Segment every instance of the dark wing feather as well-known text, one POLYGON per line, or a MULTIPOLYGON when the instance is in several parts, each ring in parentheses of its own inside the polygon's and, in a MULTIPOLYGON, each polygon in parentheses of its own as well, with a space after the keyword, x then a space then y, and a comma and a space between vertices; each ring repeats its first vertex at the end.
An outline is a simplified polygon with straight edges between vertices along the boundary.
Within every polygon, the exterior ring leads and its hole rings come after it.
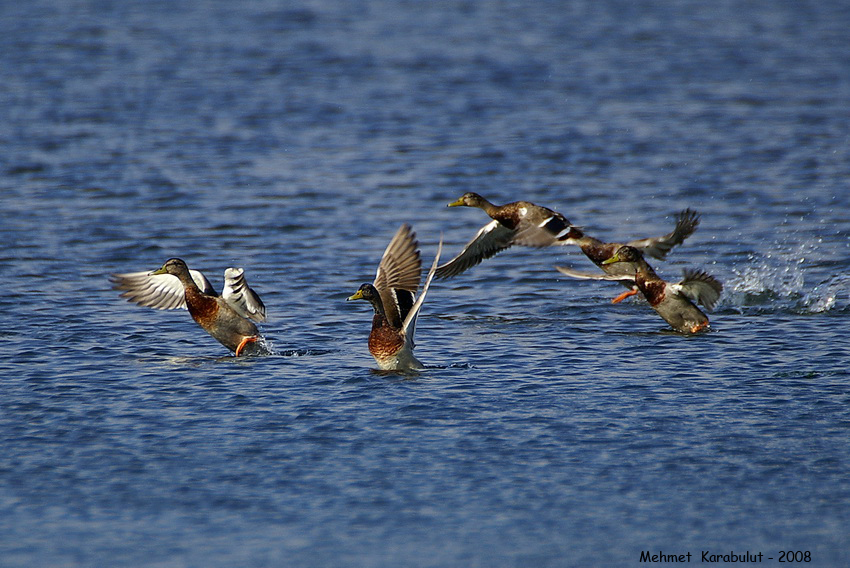
POLYGON ((723 288, 722 284, 714 277, 701 270, 695 269, 685 269, 683 272, 683 279, 675 285, 678 292, 703 305, 707 310, 711 311, 714 307, 719 299, 723 288))
POLYGON ((513 241, 514 244, 532 247, 543 247, 550 246, 565 238, 571 226, 570 222, 561 214, 544 207, 531 204, 519 209, 521 215, 513 241))
POLYGON ((409 291, 398 288, 394 288, 390 290, 394 295, 395 303, 402 324, 414 305, 416 297, 414 293, 409 291))
POLYGON ((632 246, 639 249, 645 254, 661 260, 664 260, 671 249, 675 246, 680 244, 687 238, 694 233, 699 224, 700 220, 699 214, 695 211, 689 208, 677 214, 677 222, 673 231, 661 237, 642 239, 629 242, 628 245, 632 246))
POLYGON ((454 277, 475 266, 487 259, 510 247, 512 243, 515 231, 494 220, 481 228, 475 236, 458 255, 446 263, 436 268, 435 276, 442 279, 454 277))

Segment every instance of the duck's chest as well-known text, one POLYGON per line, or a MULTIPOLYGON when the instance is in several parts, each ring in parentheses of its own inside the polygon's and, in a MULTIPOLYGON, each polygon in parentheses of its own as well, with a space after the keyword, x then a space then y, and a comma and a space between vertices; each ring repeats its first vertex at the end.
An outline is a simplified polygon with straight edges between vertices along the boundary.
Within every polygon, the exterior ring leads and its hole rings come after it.
POLYGON ((404 338, 400 331, 390 326, 386 318, 380 315, 376 314, 373 319, 372 329, 369 336, 368 345, 370 353, 374 356, 380 358, 389 357, 395 355, 404 345, 404 338))
POLYGON ((648 280, 642 275, 639 272, 636 276, 635 282, 650 305, 654 307, 658 305, 664 301, 666 294, 666 282, 659 280, 648 280))
POLYGON ((516 229, 520 222, 521 218, 520 210, 516 208, 512 207, 499 212, 491 217, 509 229, 516 229))
POLYGON ((186 302, 188 310, 193 319, 202 327, 209 328, 216 320, 218 316, 220 307, 215 297, 209 296, 202 293, 198 290, 187 288, 185 294, 186 302))

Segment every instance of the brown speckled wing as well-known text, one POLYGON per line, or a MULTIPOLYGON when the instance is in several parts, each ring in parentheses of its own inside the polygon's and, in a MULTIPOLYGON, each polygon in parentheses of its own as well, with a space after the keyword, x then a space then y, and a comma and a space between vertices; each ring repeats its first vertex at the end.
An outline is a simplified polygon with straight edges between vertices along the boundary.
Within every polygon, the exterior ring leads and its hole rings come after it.
POLYGON ((421 261, 415 234, 408 225, 404 224, 398 230, 384 252, 375 277, 373 284, 381 296, 386 317, 392 326, 398 328, 402 327, 403 319, 399 305, 399 298, 404 295, 404 300, 411 300, 419 287, 421 276, 421 261), (394 290, 409 292, 395 295, 394 290))

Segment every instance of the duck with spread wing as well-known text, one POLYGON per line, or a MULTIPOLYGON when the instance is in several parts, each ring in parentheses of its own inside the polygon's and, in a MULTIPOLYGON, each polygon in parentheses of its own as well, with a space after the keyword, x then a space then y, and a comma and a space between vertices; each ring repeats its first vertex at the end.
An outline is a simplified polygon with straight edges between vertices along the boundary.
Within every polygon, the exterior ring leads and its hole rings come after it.
POLYGON ((197 270, 191 270, 181 258, 170 258, 156 271, 115 274, 111 278, 114 288, 123 291, 121 296, 136 304, 157 309, 187 309, 196 323, 237 356, 244 354, 248 345, 257 345, 250 352, 263 352, 265 348, 257 343, 262 337, 255 323, 265 321, 265 306, 259 296, 248 285, 241 268, 228 268, 225 272, 225 284, 221 296, 217 293, 205 276, 197 270))
POLYGON ((416 321, 438 264, 442 242, 438 246, 436 257, 423 285, 421 293, 417 296, 421 280, 421 259, 415 234, 407 224, 400 227, 384 252, 373 283, 363 283, 355 294, 351 295, 348 300, 365 300, 371 303, 374 313, 367 347, 381 370, 410 371, 424 368, 413 354, 416 321))
POLYGON ((578 272, 564 267, 555 267, 562 273, 573 278, 598 280, 619 281, 636 286, 654 310, 675 330, 682 333, 690 334, 705 330, 709 325, 709 319, 694 303, 700 303, 710 312, 720 297, 723 287, 717 279, 701 270, 688 269, 684 270, 683 279, 677 283, 668 282, 658 276, 637 248, 630 246, 622 246, 609 258, 604 261, 603 265, 619 264, 627 269, 621 274, 595 274, 578 272))

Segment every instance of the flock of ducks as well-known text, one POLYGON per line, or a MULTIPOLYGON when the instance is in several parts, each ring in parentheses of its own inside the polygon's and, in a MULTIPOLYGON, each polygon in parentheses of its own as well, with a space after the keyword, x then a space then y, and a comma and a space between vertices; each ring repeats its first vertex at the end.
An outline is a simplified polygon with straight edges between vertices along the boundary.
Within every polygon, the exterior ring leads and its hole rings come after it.
MULTIPOLYGON (((720 297, 722 284, 702 270, 686 269, 682 280, 675 283, 663 281, 646 261, 647 256, 663 260, 673 247, 680 244, 694 232, 699 223, 699 215, 690 209, 679 212, 674 230, 662 237, 641 239, 625 243, 607 243, 587 235, 558 212, 526 201, 518 201, 499 206, 472 192, 447 205, 481 208, 491 219, 453 259, 440 265, 441 241, 420 293, 422 262, 415 234, 407 224, 400 227, 385 250, 372 283, 364 283, 348 300, 364 300, 370 303, 374 312, 368 347, 381 370, 416 370, 424 367, 413 355, 416 319, 433 278, 453 278, 513 245, 544 247, 559 245, 576 245, 602 271, 591 273, 560 266, 555 269, 572 278, 620 282, 628 289, 611 301, 617 303, 640 292, 654 310, 676 331, 688 335, 708 329, 709 319, 694 303, 701 304, 710 312, 720 297)), ((256 324, 265 320, 265 307, 261 299, 248 285, 242 269, 226 269, 224 287, 220 296, 200 271, 192 270, 180 258, 170 258, 158 270, 112 275, 113 286, 129 301, 156 309, 186 309, 200 326, 237 356, 268 353, 256 324)))

